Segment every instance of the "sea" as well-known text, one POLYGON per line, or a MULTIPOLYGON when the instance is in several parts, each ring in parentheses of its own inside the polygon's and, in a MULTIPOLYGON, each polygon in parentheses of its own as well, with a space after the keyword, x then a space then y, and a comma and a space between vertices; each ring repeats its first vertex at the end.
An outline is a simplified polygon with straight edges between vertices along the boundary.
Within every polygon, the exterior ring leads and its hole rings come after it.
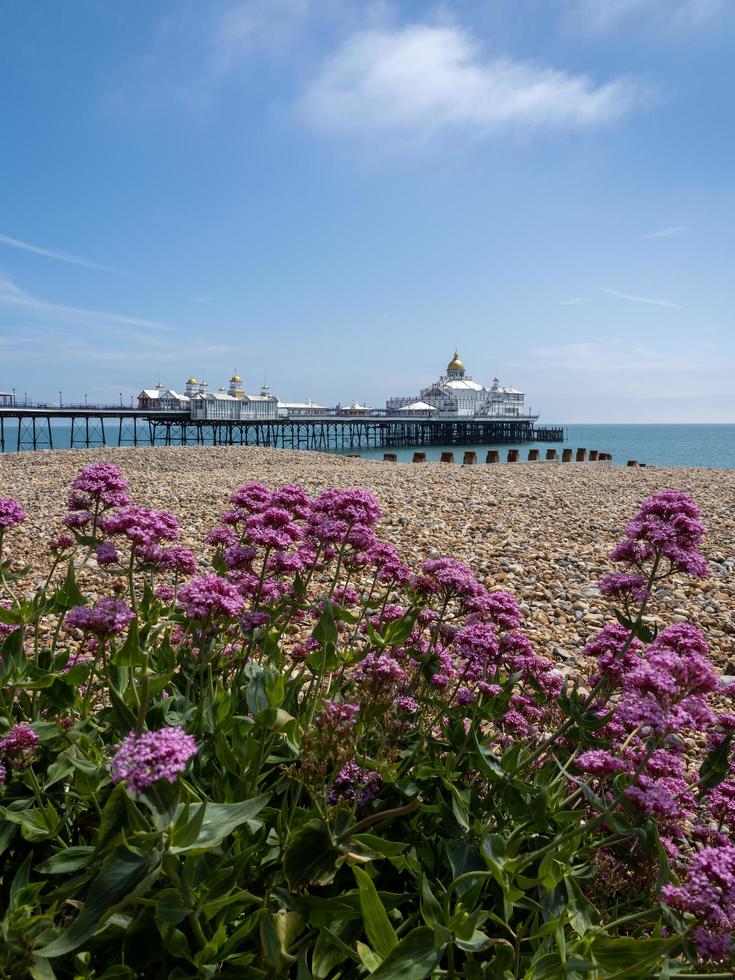
MULTIPOLYGON (((498 449, 501 460, 505 460, 509 449, 519 449, 521 460, 526 459, 529 449, 538 448, 543 459, 548 448, 556 448, 560 455, 563 448, 595 450, 612 454, 614 465, 625 466, 630 459, 649 466, 670 467, 699 467, 735 469, 735 424, 571 424, 564 427, 565 437, 563 443, 510 443, 470 446, 407 447, 389 450, 397 454, 399 462, 410 462, 415 448, 425 452, 428 460, 439 460, 442 451, 452 451, 459 463, 465 450, 476 450, 479 462, 483 462, 488 449, 498 449)), ((71 426, 55 422, 52 426, 54 449, 69 448, 71 426)), ((5 452, 15 451, 17 431, 10 420, 5 420, 5 452)), ((361 450, 355 454, 365 458, 382 459, 385 449, 361 450)), ((112 422, 107 429, 108 444, 115 443, 117 435, 117 422, 112 422)))

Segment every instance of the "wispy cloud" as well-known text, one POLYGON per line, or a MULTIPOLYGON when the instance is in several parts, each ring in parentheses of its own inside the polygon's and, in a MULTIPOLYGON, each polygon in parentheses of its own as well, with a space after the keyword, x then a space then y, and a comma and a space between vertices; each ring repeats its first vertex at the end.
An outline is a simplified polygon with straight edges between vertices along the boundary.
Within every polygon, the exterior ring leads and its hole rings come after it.
POLYGON ((19 250, 25 251, 45 257, 79 266, 101 270, 121 275, 121 271, 111 267, 88 259, 65 252, 52 250, 30 244, 0 233, 0 243, 19 250))
MULTIPOLYGON (((554 346, 531 348, 528 352, 531 356, 543 361, 543 365, 591 375, 617 375, 621 377, 627 373, 634 373, 651 376, 656 372, 686 372, 692 368, 693 351, 671 351, 655 350, 639 345, 629 345, 617 340, 606 343, 593 341, 554 346)), ((713 352, 708 348, 703 347, 697 351, 697 358, 710 358, 713 352)))
POLYGON ((685 230, 685 226, 671 226, 673 227, 664 228, 642 236, 647 239, 654 239, 671 237, 685 230))
POLYGON ((681 309, 680 304, 667 300, 640 296, 623 292, 615 289, 604 287, 600 287, 600 291, 620 299, 633 302, 647 304, 662 307, 676 309, 681 309))
POLYGON ((728 0, 566 0, 566 20, 588 33, 605 34, 616 30, 628 24, 645 25, 665 30, 687 30, 703 28, 726 9, 728 0))
POLYGON ((391 135, 408 140, 426 139, 447 130, 463 131, 482 136, 510 127, 543 130, 585 128, 615 122, 651 100, 652 92, 642 81, 624 76, 599 84, 587 76, 506 57, 487 57, 472 34, 455 26, 431 26, 416 24, 393 30, 370 30, 353 34, 324 62, 296 105, 297 112, 310 126, 337 134, 391 135))
POLYGON ((560 305, 567 306, 583 305, 586 301, 583 297, 572 297, 567 299, 560 301, 560 305))
POLYGON ((211 38, 215 71, 227 70, 244 53, 257 49, 274 50, 285 50, 303 30, 313 6, 312 0, 241 0, 228 4, 216 12, 211 38))
POLYGON ((157 331, 171 331, 172 327, 152 320, 91 309, 74 307, 55 303, 34 296, 25 291, 9 279, 0 276, 0 304, 20 307, 52 319, 89 325, 93 324, 100 329, 119 329, 129 327, 134 327, 157 331))

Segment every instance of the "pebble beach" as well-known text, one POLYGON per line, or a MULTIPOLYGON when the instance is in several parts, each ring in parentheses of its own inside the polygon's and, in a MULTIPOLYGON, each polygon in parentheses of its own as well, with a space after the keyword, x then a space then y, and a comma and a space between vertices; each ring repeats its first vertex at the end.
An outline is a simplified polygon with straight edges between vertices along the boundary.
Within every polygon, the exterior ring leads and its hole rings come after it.
POLYGON ((70 483, 81 468, 95 462, 111 462, 125 472, 136 505, 173 510, 182 524, 182 542, 205 563, 210 550, 203 542, 236 487, 257 480, 273 488, 293 481, 313 495, 328 487, 361 486, 375 493, 384 511, 378 533, 415 567, 423 560, 449 554, 467 563, 486 587, 507 589, 517 597, 525 616, 525 629, 538 652, 551 658, 563 673, 573 676, 584 666, 580 652, 591 635, 612 619, 612 607, 597 594, 596 581, 612 569, 607 556, 642 500, 656 490, 672 487, 687 492, 700 507, 707 531, 702 551, 710 562, 712 576, 703 580, 671 579, 660 589, 652 610, 659 625, 687 621, 699 626, 710 644, 712 658, 724 676, 735 678, 735 471, 710 469, 621 468, 600 464, 564 464, 530 463, 466 466, 447 464, 397 464, 313 453, 251 447, 154 447, 30 453, 0 456, 0 496, 17 498, 29 515, 26 523, 13 530, 10 549, 30 567, 29 581, 40 582, 47 567, 47 542, 60 530, 70 483))

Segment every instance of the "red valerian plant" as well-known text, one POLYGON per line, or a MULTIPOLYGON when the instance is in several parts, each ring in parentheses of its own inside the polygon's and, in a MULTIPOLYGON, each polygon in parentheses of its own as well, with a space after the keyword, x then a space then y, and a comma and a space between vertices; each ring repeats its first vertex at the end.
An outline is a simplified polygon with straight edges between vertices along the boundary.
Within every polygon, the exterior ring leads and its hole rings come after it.
MULTIPOLYGON (((735 713, 720 710, 731 694, 715 674, 704 637, 687 622, 658 629, 650 612, 662 580, 707 573, 699 511, 687 495, 668 489, 645 500, 611 556, 620 569, 604 576, 599 591, 619 608, 582 651, 593 672, 572 686, 551 661, 533 649, 515 597, 484 582, 454 557, 431 559, 413 571, 378 534, 381 507, 367 490, 329 490, 312 499, 299 486, 242 485, 207 538, 208 565, 180 545, 175 515, 132 505, 124 478, 115 467, 95 463, 74 480, 66 532, 51 542, 49 576, 33 596, 15 585, 28 573, 0 552, 0 910, 3 916, 0 977, 118 978, 422 978, 731 977, 735 920, 735 713), (94 582, 95 603, 80 591, 74 572, 81 565, 94 582)), ((27 517, 15 500, 0 499, 0 548, 13 546, 14 527, 27 517)))

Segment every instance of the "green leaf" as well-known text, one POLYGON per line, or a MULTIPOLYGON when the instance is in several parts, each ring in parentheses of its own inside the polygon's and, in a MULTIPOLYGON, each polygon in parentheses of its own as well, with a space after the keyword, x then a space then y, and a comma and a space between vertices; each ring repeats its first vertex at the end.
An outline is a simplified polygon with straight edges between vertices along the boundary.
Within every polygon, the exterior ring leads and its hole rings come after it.
POLYGON ((380 956, 375 953, 364 943, 357 941, 356 948, 361 964, 372 974, 380 965, 382 961, 380 956))
POLYGON ((137 618, 133 618, 130 623, 128 633, 124 644, 115 653, 113 661, 116 666, 138 667, 144 665, 146 661, 145 654, 141 647, 139 628, 137 618))
POLYGON ((410 612, 400 619, 390 622, 386 627, 383 634, 386 646, 400 646, 405 642, 415 625, 417 617, 417 612, 410 612))
POLYGON ((325 600, 324 609, 312 633, 313 637, 322 645, 332 644, 336 644, 338 637, 338 632, 333 611, 333 605, 329 600, 325 600))
POLYGON ((294 721, 294 717, 283 709, 278 707, 269 707, 260 712, 256 715, 254 720, 265 728, 272 731, 277 732, 281 731, 294 721))
POLYGON ((76 871, 86 866, 94 853, 95 849, 90 846, 79 845, 66 848, 34 867, 36 871, 43 874, 64 874, 76 871))
POLYGON ((461 790, 453 783, 445 779, 443 781, 446 788, 450 791, 452 799, 452 811, 457 822, 463 830, 469 830, 470 825, 469 816, 470 790, 461 790))
POLYGON ((0 606, 0 622, 12 625, 17 625, 24 622, 24 618, 20 610, 16 609, 7 609, 3 606, 0 606))
POLYGON ((444 923, 444 916, 442 908, 432 891, 426 877, 423 873, 420 876, 419 887, 421 902, 421 910, 423 918, 427 925, 433 928, 444 923))
POLYGON ((351 837, 351 842, 358 842, 373 851, 387 858, 397 857, 403 853, 409 845, 405 843, 396 841, 391 841, 369 833, 357 834, 351 837))
POLYGON ((0 813, 8 821, 20 826, 23 838, 32 843, 48 839, 56 834, 61 824, 60 818, 54 807, 49 804, 43 807, 15 811, 5 807, 0 807, 0 813))
POLYGON ((77 948, 94 934, 101 926, 108 912, 128 895, 152 867, 151 855, 134 853, 123 847, 119 847, 105 862, 90 887, 82 911, 68 929, 53 941, 36 952, 47 959, 65 955, 77 948))
POLYGON ((698 782, 700 792, 703 796, 709 790, 723 781, 729 773, 729 759, 731 743, 733 738, 733 732, 729 731, 719 745, 714 747, 705 757, 700 768, 698 782))
POLYGON ((327 884, 333 879, 336 869, 336 862, 340 852, 333 842, 327 825, 321 820, 315 819, 309 821, 295 833, 286 847, 283 863, 284 873, 289 884, 293 888, 309 884, 327 884))
POLYGON ((594 956, 596 962, 607 971, 614 971, 614 977, 639 977, 648 972, 644 968, 654 964, 671 951, 681 942, 678 936, 663 939, 655 938, 609 937, 600 935, 589 946, 590 954, 594 956))
POLYGON ((56 975, 49 961, 45 958, 36 956, 33 963, 29 969, 29 976, 34 980, 56 980, 56 975))
POLYGON ((74 567, 73 559, 70 558, 64 583, 54 594, 51 598, 51 607, 54 612, 59 613, 66 612, 76 606, 86 604, 87 600, 77 585, 74 567))
POLYGON ((270 705, 265 688, 265 678, 263 670, 261 668, 252 678, 248 685, 246 694, 248 709, 254 716, 267 709, 270 705))
POLYGON ((102 812, 96 843, 96 851, 101 851, 121 830, 126 824, 126 818, 128 807, 126 790, 124 784, 120 783, 115 786, 107 800, 102 812))
MULTIPOLYGON (((171 846, 168 851, 173 854, 192 851, 206 851, 218 846, 226 836, 239 826, 247 822, 254 831, 260 824, 253 819, 266 805, 270 797, 265 794, 243 802, 226 804, 204 803, 190 804, 191 821, 197 819, 199 808, 207 807, 196 839, 191 844, 171 846)), ((175 821, 183 811, 185 804, 180 804, 176 812, 175 821)))
POLYGON ((118 722, 124 733, 134 730, 136 726, 137 720, 133 712, 126 704, 121 695, 112 684, 109 684, 108 691, 111 703, 118 722))
POLYGON ((399 942, 373 882, 369 875, 362 869, 355 866, 352 870, 358 885, 360 904, 366 934, 374 950, 383 958, 387 957, 390 952, 399 942))
POLYGON ((178 847, 187 847, 192 845, 197 839, 201 830, 207 806, 206 800, 202 805, 197 806, 192 817, 190 803, 186 803, 183 809, 177 812, 171 834, 171 844, 178 847))
POLYGON ((168 926, 176 926, 181 922, 191 913, 192 909, 189 905, 185 903, 179 890, 172 888, 167 888, 156 895, 155 913, 158 920, 168 926))
POLYGON ((435 947, 433 930, 427 927, 420 927, 413 930, 392 950, 372 976, 376 980, 423 980, 431 975, 438 965, 444 949, 435 947))

